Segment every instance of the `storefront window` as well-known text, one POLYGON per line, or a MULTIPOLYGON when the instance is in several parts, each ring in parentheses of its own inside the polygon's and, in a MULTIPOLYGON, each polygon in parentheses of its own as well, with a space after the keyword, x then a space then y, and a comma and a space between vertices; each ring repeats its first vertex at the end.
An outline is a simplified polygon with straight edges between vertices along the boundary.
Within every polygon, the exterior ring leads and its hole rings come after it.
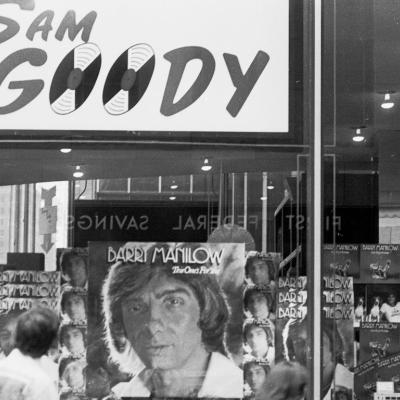
MULTIPOLYGON (((205 2, 190 7, 179 0, 149 2, 118 0, 114 3, 71 0, 67 6, 47 0, 3 2, 5 30, 0 32, 4 55, 0 61, 0 136, 3 146, 0 150, 0 276, 2 280, 0 330, 9 323, 7 318, 40 302, 56 310, 61 320, 58 345, 50 354, 58 364, 58 388, 62 399, 126 397, 193 398, 264 398, 270 374, 275 365, 286 360, 309 377, 309 397, 313 387, 313 259, 313 134, 311 38, 312 15, 308 1, 283 0, 259 1, 250 6, 242 1, 205 2)), ((10 348, 0 342, 1 357, 8 356, 10 348)))
POLYGON ((398 2, 352 1, 324 2, 323 98, 324 186, 324 214, 323 225, 324 239, 322 270, 323 327, 335 325, 333 343, 328 349, 324 343, 322 360, 327 360, 322 373, 322 383, 327 378, 323 394, 329 398, 329 393, 336 393, 336 398, 379 399, 398 398, 400 390, 398 385, 399 319, 397 315, 400 277, 397 202, 399 144, 397 139, 398 91, 397 67, 399 62, 397 48, 399 6, 398 2))

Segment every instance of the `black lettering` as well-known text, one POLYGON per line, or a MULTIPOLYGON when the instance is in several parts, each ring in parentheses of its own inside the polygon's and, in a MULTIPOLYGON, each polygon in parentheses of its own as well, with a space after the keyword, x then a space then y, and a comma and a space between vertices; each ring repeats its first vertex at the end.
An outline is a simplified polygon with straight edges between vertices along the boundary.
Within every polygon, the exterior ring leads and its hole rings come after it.
POLYGON ((171 65, 161 107, 161 114, 168 116, 174 115, 188 107, 192 104, 204 93, 211 81, 215 70, 215 60, 213 56, 206 48, 191 46, 189 47, 184 47, 173 50, 165 54, 164 58, 169 61, 171 65), (188 62, 197 59, 202 62, 202 68, 198 76, 195 81, 186 93, 174 104, 174 100, 185 69, 188 62))
POLYGON ((52 23, 54 16, 54 11, 46 10, 37 16, 33 21, 27 31, 26 36, 31 42, 34 38, 34 35, 39 32, 42 32, 42 40, 47 41, 48 36, 49 32, 53 29, 52 27, 52 23))
POLYGON ((55 38, 60 41, 62 41, 65 35, 66 31, 68 31, 69 40, 73 41, 82 29, 82 33, 81 37, 84 42, 88 42, 90 37, 91 32, 94 24, 98 14, 94 11, 89 12, 77 25, 75 11, 71 10, 70 9, 64 17, 56 33, 55 38))
MULTIPOLYGON (((15 52, 10 55, 0 63, 0 86, 11 71, 12 71, 17 67, 25 62, 29 62, 33 66, 43 66, 47 60, 47 55, 45 51, 37 48, 26 48, 15 52)), ((22 89, 22 92, 16 100, 9 104, 0 108, 0 115, 2 115, 17 111, 22 108, 36 98, 42 90, 44 86, 44 80, 25 80, 23 81, 13 81, 9 83, 9 89, 22 89)))
POLYGON ((0 33, 0 44, 5 42, 13 37, 18 33, 20 29, 19 24, 15 21, 11 19, 7 18, 3 16, 0 16, 0 25, 6 25, 6 28, 2 31, 0 33))
POLYGON ((263 71, 267 65, 270 58, 266 52, 259 51, 245 74, 242 71, 237 56, 232 54, 224 53, 223 56, 233 83, 236 88, 235 92, 228 104, 226 109, 230 114, 231 116, 236 117, 240 111, 263 71))

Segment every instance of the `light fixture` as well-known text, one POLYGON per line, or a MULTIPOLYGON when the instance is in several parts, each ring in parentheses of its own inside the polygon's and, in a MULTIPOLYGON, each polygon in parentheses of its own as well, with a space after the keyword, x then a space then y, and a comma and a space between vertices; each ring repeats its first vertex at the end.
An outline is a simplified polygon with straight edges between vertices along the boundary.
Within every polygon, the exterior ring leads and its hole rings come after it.
POLYGON ((382 104, 381 102, 381 108, 386 109, 390 109, 394 107, 394 102, 391 100, 390 95, 394 93, 393 91, 386 91, 384 95, 384 100, 382 104))
POLYGON ((260 200, 265 201, 267 200, 267 197, 266 196, 262 196, 261 195, 260 200))
POLYGON ((172 190, 174 190, 178 189, 178 185, 176 184, 175 180, 173 180, 170 186, 171 191, 172 190))
POLYGON ((78 178, 82 178, 84 174, 81 170, 79 165, 77 165, 73 174, 73 177, 78 178))
POLYGON ((355 134, 352 139, 355 142, 363 142, 365 140, 365 136, 363 134, 362 136, 361 129, 364 127, 357 127, 359 128, 355 128, 355 134))
POLYGON ((203 171, 207 171, 206 172, 211 170, 212 168, 212 167, 209 163, 209 162, 208 158, 205 158, 204 162, 201 168, 203 171))
POLYGON ((176 200, 176 196, 170 196, 169 198, 171 201, 176 200))
POLYGON ((73 150, 70 148, 61 148, 60 151, 61 152, 65 154, 69 153, 73 150))
POLYGON ((269 181, 269 183, 267 185, 267 189, 269 190, 273 190, 275 187, 272 182, 273 181, 269 181))

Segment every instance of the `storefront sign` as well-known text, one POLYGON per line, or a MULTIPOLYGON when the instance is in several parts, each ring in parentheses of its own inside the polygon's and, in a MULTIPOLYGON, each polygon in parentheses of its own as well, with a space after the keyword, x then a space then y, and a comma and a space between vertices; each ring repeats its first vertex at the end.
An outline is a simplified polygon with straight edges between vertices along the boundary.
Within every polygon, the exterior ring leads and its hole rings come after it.
POLYGON ((0 5, 0 120, 2 129, 140 130, 165 131, 289 132, 289 0, 254 0, 250 3, 240 0, 168 0, 117 0, 110 2, 91 0, 1 0, 0 5))

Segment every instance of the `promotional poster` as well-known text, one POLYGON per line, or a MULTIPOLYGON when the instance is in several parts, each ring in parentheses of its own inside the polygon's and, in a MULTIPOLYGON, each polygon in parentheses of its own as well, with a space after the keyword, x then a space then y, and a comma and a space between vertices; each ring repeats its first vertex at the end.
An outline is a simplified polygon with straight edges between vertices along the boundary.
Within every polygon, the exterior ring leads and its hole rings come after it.
POLYGON ((359 244, 337 244, 339 245, 324 244, 323 249, 323 268, 322 273, 326 276, 331 274, 345 277, 350 276, 354 278, 354 280, 358 279, 360 275, 359 252, 359 244))
POLYGON ((378 357, 383 358, 400 352, 400 324, 383 322, 378 323, 362 322, 360 328, 360 362, 362 363, 368 361, 369 359, 378 357))
POLYGON ((5 357, 11 352, 15 345, 13 332, 14 332, 17 318, 21 313, 30 309, 36 305, 43 305, 52 309, 58 312, 60 292, 60 274, 56 272, 17 270, 5 270, 0 273, 0 359, 5 357))
POLYGON ((393 389, 395 393, 400 393, 400 376, 399 372, 400 368, 400 355, 396 354, 381 359, 378 357, 372 359, 355 368, 355 400, 370 400, 374 399, 374 393, 376 392, 377 382, 393 382, 393 389))
POLYGON ((296 278, 292 277, 284 278, 279 276, 278 283, 277 307, 276 316, 276 361, 287 360, 295 360, 306 366, 307 364, 307 312, 307 277, 301 276, 296 278))
POLYGON ((59 388, 60 398, 80 398, 86 395, 86 388, 87 376, 86 372, 87 362, 86 358, 87 342, 87 299, 88 277, 88 252, 87 248, 57 248, 56 258, 57 268, 61 272, 62 280, 60 302, 60 315, 61 325, 59 331, 59 335, 60 357, 58 361, 59 367, 59 388))
POLYGON ((375 244, 371 245, 367 244, 362 244, 360 250, 360 282, 365 283, 400 283, 400 245, 388 244, 375 244))
POLYGON ((244 389, 242 364, 243 360, 243 304, 236 301, 243 296, 245 253, 243 244, 129 242, 89 242, 88 328, 87 371, 87 397, 104 398, 112 393, 120 397, 178 397, 195 398, 199 397, 242 398, 244 389))
POLYGON ((331 360, 331 374, 324 374, 325 382, 322 382, 322 389, 330 387, 325 395, 340 393, 344 399, 352 400, 354 383, 353 372, 355 362, 354 345, 354 302, 353 277, 342 277, 337 275, 323 276, 322 320, 323 359, 331 360))

